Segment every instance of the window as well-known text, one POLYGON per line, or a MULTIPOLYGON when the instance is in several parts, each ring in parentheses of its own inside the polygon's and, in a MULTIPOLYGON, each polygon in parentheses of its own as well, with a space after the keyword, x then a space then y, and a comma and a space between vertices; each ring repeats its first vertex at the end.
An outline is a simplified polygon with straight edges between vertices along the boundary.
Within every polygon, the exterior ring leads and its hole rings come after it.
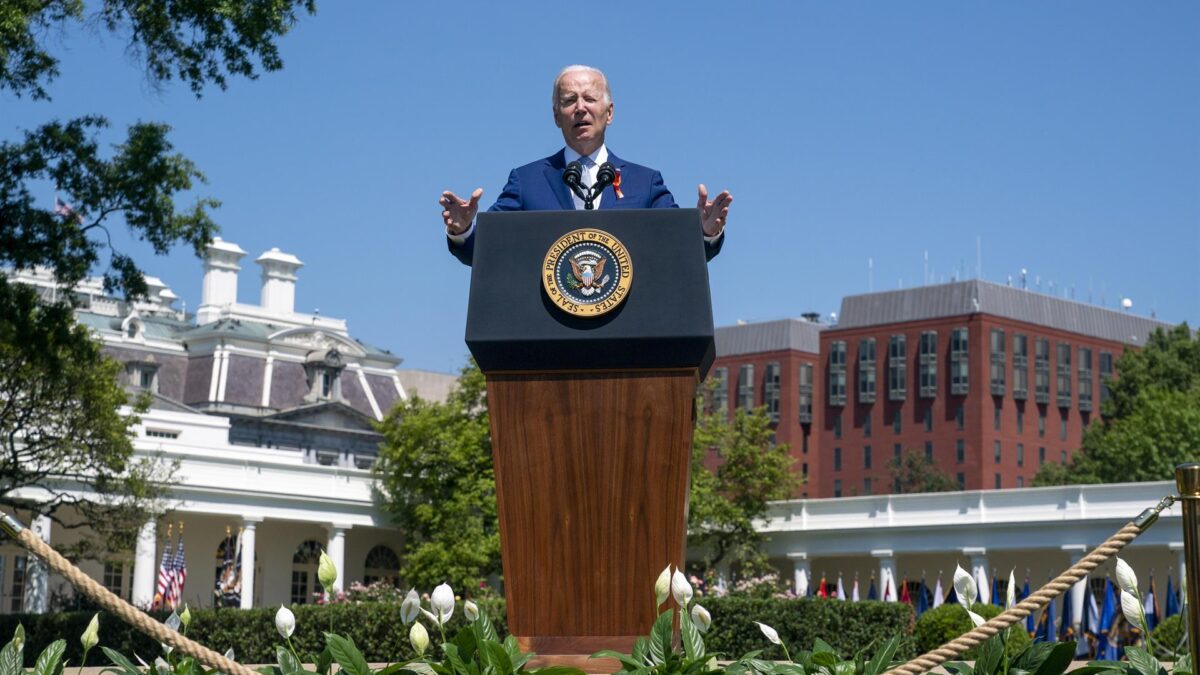
POLYGON ((1065 465, 1067 462, 1068 454, 1065 449, 1060 451, 1060 463, 1065 465))
POLYGON ((893 414, 892 426, 894 434, 898 435, 902 433, 902 410, 898 407, 893 414))
POLYGON ((842 453, 840 447, 835 447, 833 455, 833 469, 836 471, 840 471, 842 468, 842 453))
POLYGON ((965 443, 964 439, 957 439, 955 443, 956 457, 956 462, 960 464, 965 463, 965 443))
POLYGON ((906 337, 903 333, 890 336, 889 341, 888 366, 888 377, 889 401, 902 401, 906 399, 907 391, 907 362, 906 337))
POLYGON ((766 365, 763 387, 763 401, 768 415, 772 423, 778 423, 780 418, 779 412, 780 402, 780 363, 772 362, 766 365))
POLYGON ((933 418, 932 405, 927 406, 924 412, 924 427, 926 432, 933 432, 933 418))
POLYGON ((1065 409, 1060 412, 1060 440, 1067 441, 1068 433, 1068 419, 1069 411, 1065 409))
POLYGON ((728 407, 729 393, 728 370, 726 367, 719 367, 712 370, 712 376, 714 383, 712 391, 712 410, 723 418, 728 418, 728 407))
POLYGON ((996 464, 1000 464, 1002 460, 1002 442, 999 440, 994 440, 994 461, 996 464))
POLYGON ((1022 407, 1018 407, 1016 413, 1017 434, 1023 434, 1024 426, 1024 412, 1022 407))
POLYGON ((960 472, 956 474, 956 479, 958 486, 959 490, 965 490, 965 473, 960 472))
POLYGON ((969 384, 968 331, 966 327, 952 329, 951 336, 950 369, 950 394, 955 395, 964 395, 968 394, 969 384))
POLYGON ((1001 474, 997 473, 994 476, 995 489, 1002 489, 1001 478, 1001 474))
POLYGON ((994 430, 998 431, 1001 429, 1002 417, 1002 409, 999 400, 996 400, 994 404, 993 424, 994 430))
POLYGON ((127 362, 125 366, 128 384, 133 387, 151 392, 158 392, 157 372, 158 368, 157 364, 142 362, 127 362))
POLYGON ((125 591, 124 576, 125 578, 125 564, 121 561, 105 561, 102 578, 102 585, 111 592, 121 598, 128 600, 128 595, 125 591))
POLYGON ((900 459, 902 452, 902 444, 896 442, 893 446, 893 453, 895 459, 900 459))
POLYGON ((937 331, 925 331, 920 335, 919 354, 919 393, 922 398, 935 398, 937 393, 937 331))
POLYGON ((1045 464, 1046 456, 1046 451, 1045 447, 1039 447, 1038 454, 1039 457, 1038 462, 1040 466, 1045 464))
POLYGON ((872 416, 869 411, 864 415, 863 422, 863 434, 865 438, 870 438, 872 434, 872 416))
POLYGON ((1038 425, 1038 431, 1039 437, 1045 437, 1046 429, 1046 415, 1044 410, 1039 410, 1038 425))
POLYGON ((13 556, 13 571, 10 589, 10 612, 17 613, 23 611, 24 590, 28 563, 28 556, 20 555, 13 556))
POLYGON ((1048 403, 1050 398, 1049 387, 1049 363, 1050 359, 1049 350, 1049 341, 1045 339, 1037 339, 1035 343, 1035 402, 1044 404, 1048 403))
POLYGON ((1109 383, 1112 379, 1114 367, 1114 362, 1112 352, 1101 351, 1099 355, 1100 395, 1102 404, 1109 399, 1111 393, 1109 387, 1109 383))
POLYGON ((742 364, 740 368, 738 384, 738 399, 737 403, 738 407, 748 410, 754 408, 754 368, 753 364, 742 364))
POLYGON ((829 404, 836 406, 846 406, 846 341, 833 341, 830 346, 829 367, 829 404))
POLYGON ((876 342, 874 338, 867 338, 860 341, 858 356, 858 403, 873 403, 876 399, 876 383, 877 379, 876 362, 876 342))
POLYGON ((839 479, 835 479, 833 483, 833 497, 842 497, 842 481, 839 479))
POLYGON ((963 430, 965 427, 965 416, 964 407, 961 402, 956 408, 956 430, 963 430))
POLYGON ((1016 443, 1017 461, 1017 467, 1024 467, 1024 447, 1023 443, 1016 443))
POLYGON ((177 439, 180 435, 180 431, 150 428, 147 428, 144 435, 149 438, 172 439, 177 439))
POLYGON ((1024 477, 1019 475, 1016 479, 1016 487, 1021 488, 1025 487, 1024 486, 1024 477))
POLYGON ((318 350, 310 354, 305 363, 305 368, 309 392, 306 398, 307 403, 321 400, 333 400, 341 398, 340 376, 345 366, 345 360, 339 351, 335 347, 325 350, 318 350))
POLYGON ((1020 334, 1015 334, 1013 338, 1013 398, 1019 400, 1026 400, 1028 395, 1028 383, 1029 379, 1028 364, 1028 353, 1027 336, 1020 334))
POLYGON ((1003 329, 993 328, 990 333, 990 388, 993 396, 1003 396, 1006 392, 1006 350, 1005 333, 1003 329))
POLYGON ((1092 411, 1093 395, 1092 368, 1092 349, 1081 346, 1078 351, 1078 369, 1079 411, 1088 412, 1092 411))
POLYGON ((865 477, 863 483, 863 495, 869 495, 873 493, 872 487, 872 479, 869 477, 865 477))
POLYGON ((813 364, 802 364, 799 368, 799 422, 802 424, 810 424, 812 421, 813 399, 813 364))
POLYGON ((1072 378, 1071 365, 1071 349, 1068 343, 1057 343, 1057 353, 1056 372, 1057 378, 1056 401, 1059 408, 1070 408, 1072 399, 1071 382, 1072 378))
POLYGON ((864 447, 863 462, 864 469, 868 469, 872 468, 872 447, 868 445, 864 447))
POLYGON ((316 589, 312 582, 316 577, 316 572, 320 559, 322 548, 321 544, 314 540, 306 540, 298 546, 293 556, 291 584, 291 603, 296 604, 305 604, 309 602, 312 594, 316 589))
POLYGON ((932 441, 925 441, 924 445, 924 449, 926 460, 933 463, 934 456, 933 445, 932 441))
POLYGON ((833 416, 833 430, 835 439, 842 439, 842 417, 840 413, 833 416))
POLYGON ((366 586, 376 582, 383 582, 393 587, 399 587, 399 558, 393 549, 385 545, 376 545, 367 553, 364 564, 364 571, 363 582, 366 586))

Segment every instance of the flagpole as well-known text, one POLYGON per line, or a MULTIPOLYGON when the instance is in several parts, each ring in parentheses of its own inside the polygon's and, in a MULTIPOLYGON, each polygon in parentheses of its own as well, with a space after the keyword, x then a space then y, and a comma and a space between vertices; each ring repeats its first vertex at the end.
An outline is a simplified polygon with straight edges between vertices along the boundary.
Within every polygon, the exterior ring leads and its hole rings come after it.
POLYGON ((1182 505, 1182 520, 1186 566, 1184 573, 1186 577, 1186 616, 1188 625, 1189 645, 1193 664, 1200 663, 1200 464, 1188 463, 1177 466, 1175 471, 1177 487, 1182 505))

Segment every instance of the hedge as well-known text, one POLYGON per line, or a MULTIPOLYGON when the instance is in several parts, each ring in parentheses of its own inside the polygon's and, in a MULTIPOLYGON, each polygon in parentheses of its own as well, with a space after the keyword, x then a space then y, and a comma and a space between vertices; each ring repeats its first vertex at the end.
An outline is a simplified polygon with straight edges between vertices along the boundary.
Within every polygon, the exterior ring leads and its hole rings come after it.
MULTIPOLYGON (((962 606, 957 603, 947 603, 925 613, 917 620, 913 633, 915 646, 919 653, 926 653, 942 645, 973 629, 974 625, 962 606)), ((1006 653, 1012 656, 1018 653, 1032 641, 1025 629, 1025 620, 1013 625, 1009 633, 1006 653)), ((1002 608, 992 604, 975 603, 971 609, 987 620, 1002 613, 1002 608)), ((962 655, 959 660, 971 661, 977 658, 980 647, 976 647, 962 655)))
MULTIPOLYGON (((912 642, 913 610, 909 605, 874 601, 848 602, 812 598, 794 599, 704 598, 699 599, 712 615, 712 625, 706 639, 710 650, 732 659, 756 649, 764 649, 764 658, 783 659, 782 650, 768 643, 754 622, 759 621, 775 628, 793 653, 811 649, 816 638, 824 639, 845 657, 897 635, 905 636, 899 653, 900 657, 915 655, 912 642)), ((369 662, 388 662, 411 656, 406 626, 399 620, 399 604, 381 602, 291 606, 297 620, 292 642, 301 654, 323 647, 323 633, 331 629, 353 639, 369 662)), ((282 642, 274 626, 275 608, 247 609, 193 609, 188 636, 221 653, 232 646, 238 661, 251 664, 274 663, 276 646, 282 642)), ((7 642, 19 622, 26 628, 25 666, 30 668, 46 645, 61 637, 69 642, 65 659, 76 665, 82 656, 79 639, 93 613, 87 611, 39 615, 0 615, 0 644, 7 642)), ((149 662, 162 652, 158 642, 140 634, 107 612, 101 614, 100 643, 133 658, 135 654, 149 662)), ((476 601, 493 622, 502 638, 508 633, 503 599, 476 601)), ((465 620, 460 603, 447 629, 447 635, 455 633, 465 620)), ((109 665, 101 650, 90 652, 87 666, 109 665)), ((431 630, 433 643, 438 641, 435 630, 431 630)), ((156 612, 155 617, 162 621, 166 615, 156 612)))

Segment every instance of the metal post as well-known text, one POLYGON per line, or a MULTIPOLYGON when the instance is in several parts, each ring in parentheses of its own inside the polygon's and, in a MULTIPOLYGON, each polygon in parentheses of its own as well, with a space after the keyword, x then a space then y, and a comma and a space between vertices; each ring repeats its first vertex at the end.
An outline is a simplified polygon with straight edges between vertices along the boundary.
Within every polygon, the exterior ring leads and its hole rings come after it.
POLYGON ((1182 504, 1182 519, 1186 564, 1185 576, 1186 586, 1186 619, 1188 623, 1189 650, 1194 664, 1200 663, 1200 463, 1189 463, 1176 466, 1176 482, 1182 504))

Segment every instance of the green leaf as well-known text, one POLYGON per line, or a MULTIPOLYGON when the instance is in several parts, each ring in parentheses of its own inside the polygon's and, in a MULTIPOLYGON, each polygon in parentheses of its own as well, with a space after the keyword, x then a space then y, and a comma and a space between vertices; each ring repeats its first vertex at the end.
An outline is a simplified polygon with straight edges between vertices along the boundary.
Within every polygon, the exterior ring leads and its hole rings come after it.
POLYGON ((57 675, 66 646, 66 639, 60 639, 53 642, 44 649, 37 659, 33 671, 33 675, 57 675))
POLYGON ((372 672, 365 659, 352 640, 333 633, 325 633, 327 647, 338 664, 349 675, 372 675, 372 672))
POLYGON ((672 652, 673 622, 673 610, 667 610, 660 615, 653 625, 649 642, 649 651, 651 664, 657 665, 665 663, 668 657, 672 652))
POLYGON ((497 633, 486 612, 481 611, 478 619, 474 624, 480 631, 484 640, 493 641, 499 643, 499 638, 497 633))
POLYGON ((814 644, 812 652, 815 654, 820 653, 831 653, 836 654, 836 650, 834 650, 832 646, 820 638, 816 638, 814 644))
POLYGON ((878 675, 887 669, 899 645, 900 636, 894 636, 884 644, 882 648, 878 651, 875 654, 866 665, 863 671, 863 675, 878 675))
POLYGON ((276 651, 277 662, 280 672, 284 675, 291 675, 302 671, 302 667, 290 650, 283 646, 277 646, 276 651))
POLYGON ((839 661, 838 655, 830 651, 820 651, 818 652, 813 652, 811 656, 812 663, 818 666, 824 667, 832 669, 839 661))
POLYGON ((22 655, 23 649, 18 649, 16 640, 15 639, 7 644, 0 652, 0 675, 23 675, 23 659, 22 655))
POLYGON ((479 648, 476 639, 475 627, 472 625, 464 628, 452 638, 451 642, 457 647, 459 656, 464 662, 472 662, 479 648))
POLYGON ((992 675, 998 672, 999 668, 1004 656, 1004 646, 1001 634, 997 634, 984 642, 980 647, 980 654, 975 664, 975 675, 992 675))
POLYGON ((857 665, 851 661, 840 661, 834 666, 834 675, 856 675, 857 665))
POLYGON ((631 656, 639 665, 636 667, 644 667, 648 662, 649 643, 646 638, 639 636, 635 641, 631 656))
POLYGON ((318 675, 328 675, 331 670, 333 662, 333 655, 327 643, 323 650, 310 660, 314 663, 318 675))
MULTIPOLYGON (((635 670, 644 667, 644 663, 634 658, 633 656, 624 654, 615 650, 607 649, 596 652, 589 657, 593 659, 606 658, 616 659, 629 670, 635 670)), ((541 674, 545 669, 536 671, 541 674)))
POLYGON ((954 675, 973 675, 974 671, 973 667, 964 662, 947 662, 942 665, 946 670, 954 675))
POLYGON ((1059 675, 1065 672, 1073 660, 1077 646, 1075 642, 1058 643, 1036 669, 1032 669, 1032 675, 1059 675))
POLYGON ((1163 669, 1162 664, 1146 650, 1142 648, 1129 646, 1125 650, 1125 654, 1129 661, 1136 671, 1142 675, 1158 675, 1163 669))
POLYGON ((449 664, 451 671, 459 675, 469 675, 471 671, 462 657, 457 646, 452 643, 446 643, 443 647, 446 657, 446 662, 449 664))
POLYGON ((481 656, 485 655, 495 669, 498 675, 512 675, 514 671, 513 665, 505 650, 499 643, 492 641, 486 641, 482 643, 481 656))
POLYGON ((687 658, 692 660, 703 659, 705 655, 705 643, 699 631, 690 617, 686 612, 681 612, 680 617, 681 636, 685 654, 687 658))
POLYGON ((105 646, 100 646, 102 651, 117 668, 107 668, 101 672, 110 673, 116 673, 119 675, 142 675, 142 671, 128 660, 125 656, 114 650, 105 646))

